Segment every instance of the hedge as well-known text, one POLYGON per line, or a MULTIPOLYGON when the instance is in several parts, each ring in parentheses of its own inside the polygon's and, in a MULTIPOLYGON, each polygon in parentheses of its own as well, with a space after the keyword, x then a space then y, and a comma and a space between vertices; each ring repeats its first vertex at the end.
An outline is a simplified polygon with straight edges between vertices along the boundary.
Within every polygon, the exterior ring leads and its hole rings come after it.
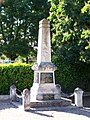
MULTIPOLYGON (((55 76, 56 84, 60 84, 63 92, 68 93, 73 92, 76 87, 79 87, 85 91, 90 91, 90 65, 85 63, 74 64, 60 61, 61 60, 54 60, 53 63, 57 66, 57 70, 55 72, 55 76)), ((31 69, 32 65, 30 64, 12 64, 8 65, 0 65, 0 94, 9 94, 9 90, 11 85, 16 85, 16 87, 22 91, 26 88, 30 89, 31 85, 32 86, 34 75, 34 71, 31 69)))
POLYGON ((69 92, 73 93, 75 88, 79 87, 80 88, 85 91, 90 91, 90 65, 85 63, 74 63, 76 64, 66 62, 58 61, 54 61, 56 66, 57 66, 56 75, 56 83, 60 84, 62 89, 62 91, 63 91, 67 93, 71 93, 69 92))
POLYGON ((22 90, 26 88, 30 89, 31 85, 32 87, 33 80, 33 76, 34 74, 31 68, 32 65, 28 64, 12 64, 8 65, 0 65, 0 94, 9 94, 9 92, 10 86, 14 84, 15 86, 16 84, 16 87, 22 91, 22 90))

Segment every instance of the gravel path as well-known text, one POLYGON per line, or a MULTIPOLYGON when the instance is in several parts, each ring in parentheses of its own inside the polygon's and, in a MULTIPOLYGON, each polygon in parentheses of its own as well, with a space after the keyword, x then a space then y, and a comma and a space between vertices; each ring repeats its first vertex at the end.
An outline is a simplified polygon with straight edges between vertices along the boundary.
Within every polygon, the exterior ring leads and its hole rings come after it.
POLYGON ((53 108, 50 108, 51 107, 45 109, 45 108, 34 110, 36 109, 32 109, 28 111, 23 111, 23 110, 19 108, 15 108, 13 105, 8 102, 0 102, 0 120, 90 120, 90 108, 78 108, 73 106, 63 107, 54 108, 52 109, 54 110, 50 110, 53 108))

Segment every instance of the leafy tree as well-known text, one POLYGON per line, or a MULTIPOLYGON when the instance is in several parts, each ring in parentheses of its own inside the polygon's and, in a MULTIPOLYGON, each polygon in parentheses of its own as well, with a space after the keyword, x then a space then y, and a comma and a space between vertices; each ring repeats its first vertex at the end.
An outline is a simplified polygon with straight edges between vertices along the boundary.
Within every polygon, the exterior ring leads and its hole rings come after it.
POLYGON ((51 0, 51 4, 49 20, 51 21, 52 25, 52 31, 53 35, 52 40, 53 52, 54 56, 56 54, 58 55, 55 57, 60 57, 62 60, 72 62, 77 62, 81 61, 88 62, 90 61, 90 0, 51 0), (54 52, 55 50, 55 54, 54 52))
POLYGON ((38 22, 42 19, 47 17, 49 13, 48 14, 49 8, 48 0, 14 0, 5 0, 3 4, 1 5, 0 10, 0 53, 2 53, 6 55, 8 57, 12 59, 14 59, 19 55, 25 57, 27 57, 29 55, 34 56, 35 54, 35 50, 33 48, 36 44, 37 46, 37 40, 38 26, 38 22))

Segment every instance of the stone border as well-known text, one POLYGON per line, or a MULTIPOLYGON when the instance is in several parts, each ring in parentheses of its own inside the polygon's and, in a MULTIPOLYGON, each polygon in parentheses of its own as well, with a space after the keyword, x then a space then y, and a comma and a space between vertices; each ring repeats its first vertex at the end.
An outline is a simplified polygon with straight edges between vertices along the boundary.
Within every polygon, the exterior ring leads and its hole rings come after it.
POLYGON ((7 100, 10 100, 10 95, 0 95, 0 101, 5 100, 3 101, 7 100))

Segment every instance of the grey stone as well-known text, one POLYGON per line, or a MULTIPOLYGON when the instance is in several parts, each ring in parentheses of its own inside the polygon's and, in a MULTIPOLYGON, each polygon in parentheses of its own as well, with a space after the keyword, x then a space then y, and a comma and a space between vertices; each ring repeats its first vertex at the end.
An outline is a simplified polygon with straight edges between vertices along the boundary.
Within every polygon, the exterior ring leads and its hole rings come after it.
POLYGON ((74 90, 75 100, 75 105, 78 107, 83 107, 83 90, 79 88, 77 88, 74 90))
POLYGON ((53 104, 58 105, 59 105, 63 103, 63 105, 67 103, 71 104, 71 101, 67 100, 61 100, 61 86, 59 85, 55 85, 55 78, 54 73, 57 68, 56 67, 51 61, 51 48, 50 31, 50 22, 49 24, 48 20, 44 19, 39 22, 39 29, 38 46, 37 63, 35 63, 32 67, 32 68, 34 71, 34 80, 32 88, 31 86, 30 101, 30 106, 35 105, 33 104, 37 105, 36 104, 40 105, 44 103, 48 105, 50 104, 55 105, 53 104), (47 100, 47 102, 46 103, 43 101, 47 100), (58 103, 55 102, 57 101, 58 103), (36 102, 37 101, 39 102, 36 102))
POLYGON ((17 86, 14 85, 10 86, 10 97, 11 101, 15 101, 16 99, 16 87, 17 86))
POLYGON ((23 92, 23 106, 24 110, 28 110, 30 107, 30 91, 28 89, 24 89, 23 92))

